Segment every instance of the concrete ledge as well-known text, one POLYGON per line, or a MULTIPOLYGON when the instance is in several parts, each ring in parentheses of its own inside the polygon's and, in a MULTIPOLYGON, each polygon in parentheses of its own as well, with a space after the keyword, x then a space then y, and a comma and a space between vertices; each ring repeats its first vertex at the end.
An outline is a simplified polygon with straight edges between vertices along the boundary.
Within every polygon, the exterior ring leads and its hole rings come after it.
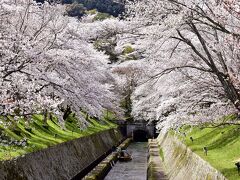
POLYGON ((168 178, 165 173, 164 170, 165 172, 164 168, 163 163, 160 157, 160 151, 157 140, 155 139, 149 139, 148 144, 148 154, 149 152, 148 161, 147 178, 149 180, 167 180, 168 178))
MULTIPOLYGON (((107 157, 100 163, 88 174, 82 179, 87 180, 99 180, 104 179, 104 178, 111 169, 113 165, 114 165, 117 160, 117 155, 119 155, 115 152, 114 152, 107 157)), ((129 138, 122 143, 118 146, 119 148, 124 149, 128 147, 131 141, 131 139, 129 138)))

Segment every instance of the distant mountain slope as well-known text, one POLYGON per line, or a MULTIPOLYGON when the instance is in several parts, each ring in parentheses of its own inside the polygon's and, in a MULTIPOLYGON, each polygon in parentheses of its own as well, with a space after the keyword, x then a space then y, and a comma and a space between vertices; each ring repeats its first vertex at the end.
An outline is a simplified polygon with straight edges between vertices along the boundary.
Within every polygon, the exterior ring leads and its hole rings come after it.
MULTIPOLYGON (((75 0, 78 2, 83 4, 88 10, 92 9, 96 9, 100 12, 102 12, 110 14, 114 16, 118 16, 120 14, 124 11, 124 4, 120 2, 122 1, 106 0, 75 0)), ((66 1, 70 1, 68 0, 63 0, 66 1)))
POLYGON ((123 12, 124 12, 124 0, 36 0, 36 1, 41 3, 45 1, 52 2, 56 1, 61 3, 64 4, 71 4, 75 2, 82 4, 86 7, 87 10, 96 9, 100 12, 107 13, 116 17, 117 16, 123 12))

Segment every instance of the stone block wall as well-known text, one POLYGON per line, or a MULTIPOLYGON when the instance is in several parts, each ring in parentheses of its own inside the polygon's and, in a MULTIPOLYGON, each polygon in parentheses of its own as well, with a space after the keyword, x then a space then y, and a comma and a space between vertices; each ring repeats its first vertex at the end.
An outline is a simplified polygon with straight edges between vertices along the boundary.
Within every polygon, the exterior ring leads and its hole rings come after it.
POLYGON ((218 171, 214 168, 207 162, 205 161, 199 156, 190 150, 186 145, 181 142, 178 138, 168 134, 161 134, 161 132, 158 138, 158 142, 163 152, 164 159, 164 163, 167 175, 170 180, 225 180, 226 178, 218 171))
POLYGON ((122 136, 118 130, 114 129, 103 131, 92 135, 63 143, 44 149, 40 151, 28 154, 23 157, 20 157, 15 160, 8 161, 4 161, 0 162, 0 179, 3 180, 68 180, 72 178, 87 167, 94 161, 100 157, 115 145, 119 143, 122 139, 122 136))

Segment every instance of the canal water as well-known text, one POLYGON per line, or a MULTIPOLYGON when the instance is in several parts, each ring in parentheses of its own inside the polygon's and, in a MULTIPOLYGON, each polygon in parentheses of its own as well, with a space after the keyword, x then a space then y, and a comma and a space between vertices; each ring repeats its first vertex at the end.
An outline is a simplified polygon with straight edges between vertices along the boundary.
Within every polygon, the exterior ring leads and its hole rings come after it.
POLYGON ((147 174, 147 142, 132 142, 127 149, 127 151, 131 153, 133 158, 132 161, 124 162, 120 162, 118 161, 105 178, 105 180, 146 180, 147 174))

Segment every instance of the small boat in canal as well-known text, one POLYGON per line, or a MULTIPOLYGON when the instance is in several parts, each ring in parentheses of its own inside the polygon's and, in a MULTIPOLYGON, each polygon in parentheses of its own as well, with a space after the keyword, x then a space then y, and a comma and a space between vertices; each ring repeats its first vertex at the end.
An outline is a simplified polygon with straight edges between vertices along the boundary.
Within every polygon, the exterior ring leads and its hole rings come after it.
POLYGON ((121 151, 118 156, 118 160, 124 162, 131 161, 132 160, 132 156, 125 150, 121 150, 121 151))

